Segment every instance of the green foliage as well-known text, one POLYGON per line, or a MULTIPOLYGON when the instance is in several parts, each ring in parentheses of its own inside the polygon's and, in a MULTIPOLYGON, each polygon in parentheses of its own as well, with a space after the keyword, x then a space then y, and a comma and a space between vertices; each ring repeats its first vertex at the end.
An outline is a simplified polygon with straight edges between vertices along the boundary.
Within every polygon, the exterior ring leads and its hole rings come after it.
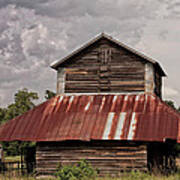
POLYGON ((25 88, 21 90, 19 90, 16 94, 15 92, 14 99, 14 103, 10 104, 7 108, 1 109, 0 110, 0 122, 5 122, 16 117, 17 116, 21 115, 27 111, 33 108, 36 105, 33 102, 33 101, 38 99, 38 94, 34 92, 30 92, 25 88))
POLYGON ((1 108, 0 109, 0 123, 1 125, 4 121, 5 122, 6 109, 4 108, 5 109, 1 108))
POLYGON ((77 165, 71 166, 72 165, 63 166, 59 168, 58 169, 57 173, 55 174, 59 180, 80 180, 91 179, 95 179, 97 175, 97 171, 93 169, 91 165, 85 160, 81 160, 77 165))
POLYGON ((12 141, 14 142, 4 142, 2 143, 4 152, 5 154, 5 156, 12 156, 19 155, 21 151, 19 147, 20 147, 21 142, 17 141, 12 141))
POLYGON ((165 100, 166 105, 167 104, 179 112, 180 112, 180 105, 179 108, 176 108, 175 103, 171 100, 165 100))
POLYGON ((46 100, 50 99, 56 95, 57 94, 49 90, 46 90, 45 93, 45 99, 48 99, 46 100))
MULTIPOLYGON (((25 88, 23 89, 18 91, 14 96, 14 103, 10 104, 7 108, 2 109, 1 107, 0 112, 0 123, 3 123, 25 113, 27 111, 35 107, 35 103, 34 105, 33 101, 38 99, 38 94, 35 92, 30 92, 25 88)), ((6 155, 10 155, 12 156, 20 154, 21 151, 22 153, 23 148, 29 147, 30 146, 34 146, 34 143, 15 141, 13 142, 3 142, 3 148, 6 154, 6 155)))
MULTIPOLYGON (((0 108, 0 124, 2 124, 18 116, 23 114, 29 110, 35 107, 34 101, 38 99, 39 98, 37 93, 35 92, 28 91, 28 89, 24 88, 25 89, 18 90, 18 91, 14 96, 14 103, 10 104, 7 108, 0 108)), ((35 145, 35 143, 25 142, 15 141, 13 142, 3 142, 3 147, 4 149, 5 155, 12 156, 19 155, 22 151, 28 147, 36 146, 35 145)), ((55 93, 51 91, 47 90, 46 90, 45 94, 45 98, 48 99, 52 98, 51 97, 55 96, 55 93)))
POLYGON ((137 171, 132 171, 129 173, 128 174, 125 178, 127 180, 147 180, 152 178, 152 176, 151 176, 147 173, 145 173, 137 171))
POLYGON ((176 109, 176 108, 173 101, 171 100, 165 100, 165 103, 172 107, 172 108, 176 109))
MULTIPOLYGON (((158 175, 158 176, 146 174, 147 173, 136 172, 132 172, 130 173, 126 173, 126 174, 119 177, 98 177, 93 179, 98 180, 180 180, 180 175, 179 173, 173 174, 169 176, 158 175)), ((16 173, 15 175, 14 171, 11 175, 10 173, 5 174, 1 174, 0 176, 0 180, 11 180, 9 179, 16 180, 36 180, 37 178, 30 176, 22 176, 16 173)), ((53 178, 44 178, 40 180, 46 180, 44 179, 51 180, 57 180, 53 178)), ((92 180, 92 178, 88 178, 85 180, 92 180)), ((76 178, 75 180, 77 180, 76 178)))

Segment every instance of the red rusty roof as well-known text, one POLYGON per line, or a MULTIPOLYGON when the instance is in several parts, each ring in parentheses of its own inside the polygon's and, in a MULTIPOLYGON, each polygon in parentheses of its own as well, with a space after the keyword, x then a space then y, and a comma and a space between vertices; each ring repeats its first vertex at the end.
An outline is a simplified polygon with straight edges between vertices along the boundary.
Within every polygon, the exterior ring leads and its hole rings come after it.
POLYGON ((168 139, 178 140, 178 135, 180 118, 180 114, 167 105, 156 96, 148 94, 139 94, 135 95, 129 94, 104 94, 74 95, 59 95, 41 104, 33 109, 1 126, 0 131, 0 141, 11 141, 15 140, 28 141, 52 141, 75 140, 81 140, 85 141, 96 140, 126 140, 149 141, 157 141, 162 142, 168 139))

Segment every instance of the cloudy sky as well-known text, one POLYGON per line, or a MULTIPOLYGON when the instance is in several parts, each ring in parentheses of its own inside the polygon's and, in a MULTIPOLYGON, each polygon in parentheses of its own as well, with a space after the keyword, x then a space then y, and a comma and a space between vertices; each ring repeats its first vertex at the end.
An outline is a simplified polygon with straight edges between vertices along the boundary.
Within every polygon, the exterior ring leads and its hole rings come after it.
POLYGON ((13 95, 18 90, 25 87, 30 90, 38 92, 42 102, 46 88, 47 89, 55 91, 56 85, 56 72, 48 66, 55 60, 60 59, 74 49, 90 39, 99 33, 105 32, 124 43, 129 45, 151 57, 158 60, 168 75, 164 82, 163 94, 165 99, 171 99, 175 101, 179 107, 180 103, 180 12, 180 4, 179 0, 113 0, 45 0, 0 0, 0 106, 6 106, 13 101, 13 95))

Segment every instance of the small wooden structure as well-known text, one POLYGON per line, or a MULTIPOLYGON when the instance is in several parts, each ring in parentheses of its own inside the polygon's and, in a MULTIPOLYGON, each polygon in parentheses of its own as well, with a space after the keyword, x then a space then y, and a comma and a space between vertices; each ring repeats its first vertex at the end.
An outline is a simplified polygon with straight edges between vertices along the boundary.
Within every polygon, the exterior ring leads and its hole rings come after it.
POLYGON ((176 169, 175 162, 175 154, 173 154, 173 147, 176 142, 180 142, 179 133, 180 114, 170 107, 165 104, 161 99, 161 92, 162 78, 165 74, 158 62, 138 52, 107 35, 102 34, 58 62, 54 63, 51 67, 57 70, 57 96, 31 110, 23 115, 12 120, 0 127, 0 141, 11 141, 16 140, 37 142, 36 155, 36 170, 39 175, 46 175, 54 173, 59 164, 63 165, 76 163, 82 159, 86 159, 95 167, 99 169, 101 175, 118 175, 120 172, 133 170, 169 172, 176 169))
POLYGON ((139 92, 154 93, 161 98, 161 92, 162 78, 165 74, 159 63, 148 57, 123 44, 109 36, 105 34, 101 34, 101 35, 97 37, 69 55, 61 60, 53 64, 51 67, 57 70, 58 74, 57 81, 57 93, 99 93, 104 92, 111 93, 135 93, 139 92))

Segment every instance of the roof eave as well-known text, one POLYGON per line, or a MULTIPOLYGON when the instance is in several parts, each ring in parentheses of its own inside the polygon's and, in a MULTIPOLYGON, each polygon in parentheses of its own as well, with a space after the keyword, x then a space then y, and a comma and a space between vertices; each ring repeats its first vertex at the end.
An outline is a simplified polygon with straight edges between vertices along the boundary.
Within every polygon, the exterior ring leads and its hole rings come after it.
POLYGON ((106 34, 102 33, 96 36, 96 37, 82 45, 80 48, 76 49, 71 53, 60 60, 59 60, 56 62, 51 64, 50 67, 56 70, 58 69, 58 68, 63 62, 72 57, 83 50, 97 41, 103 37, 105 37, 105 35, 106 34))
POLYGON ((166 77, 167 77, 167 75, 158 62, 156 62, 155 65, 159 70, 159 71, 161 75, 161 76, 166 77))

